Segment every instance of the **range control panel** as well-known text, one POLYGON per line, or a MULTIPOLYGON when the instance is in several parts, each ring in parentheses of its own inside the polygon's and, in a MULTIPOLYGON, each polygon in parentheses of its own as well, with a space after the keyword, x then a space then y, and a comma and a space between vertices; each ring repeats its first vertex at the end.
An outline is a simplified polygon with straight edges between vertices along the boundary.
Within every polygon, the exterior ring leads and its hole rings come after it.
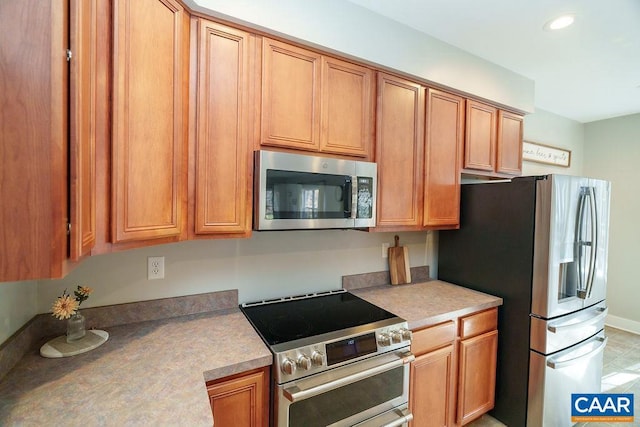
POLYGON ((283 352, 276 353, 276 364, 274 371, 277 383, 281 383, 300 378, 320 372, 355 361, 401 348, 410 346, 412 335, 406 323, 385 327, 335 340, 310 345, 283 352))

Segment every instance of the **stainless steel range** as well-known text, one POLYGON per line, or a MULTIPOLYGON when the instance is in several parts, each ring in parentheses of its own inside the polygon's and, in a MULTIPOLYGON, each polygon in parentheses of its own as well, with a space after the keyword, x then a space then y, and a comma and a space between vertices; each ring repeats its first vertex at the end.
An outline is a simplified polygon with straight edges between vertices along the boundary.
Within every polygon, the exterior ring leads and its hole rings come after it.
POLYGON ((272 425, 280 427, 301 426, 307 427, 320 426, 404 426, 413 418, 408 409, 409 363, 415 359, 410 351, 411 335, 406 321, 344 290, 339 290, 244 304, 240 308, 274 354, 271 395, 272 405, 272 425))

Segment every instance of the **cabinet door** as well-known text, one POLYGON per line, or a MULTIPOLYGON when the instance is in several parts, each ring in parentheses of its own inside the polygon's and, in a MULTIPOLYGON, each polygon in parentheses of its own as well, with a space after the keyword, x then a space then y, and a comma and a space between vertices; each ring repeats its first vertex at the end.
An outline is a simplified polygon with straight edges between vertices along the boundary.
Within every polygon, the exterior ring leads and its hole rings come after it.
POLYGON ((68 45, 68 1, 49 0, 0 1, 0 246, 0 281, 12 281, 61 277, 63 263, 67 255, 66 231, 67 215, 67 140, 68 64, 65 57, 65 50, 68 45))
POLYGON ((321 100, 322 104, 320 146, 321 151, 342 154, 365 157, 369 155, 373 137, 373 115, 374 111, 373 100, 374 87, 373 70, 329 57, 322 57, 322 85, 321 100))
POLYGON ((267 367, 244 375, 212 384, 207 386, 215 427, 258 427, 267 426, 269 422, 269 377, 267 367))
POLYGON ((414 417, 410 425, 418 427, 443 426, 449 426, 454 424, 455 412, 455 389, 456 367, 454 354, 454 344, 445 347, 417 357, 411 365, 410 392, 410 410, 414 417))
POLYGON ((199 33, 197 121, 197 135, 195 161, 195 234, 222 233, 246 233, 251 227, 249 215, 251 174, 248 155, 249 67, 249 34, 205 20, 199 20, 199 33))
POLYGON ((496 150, 497 126, 497 109, 491 106, 472 100, 467 100, 466 115, 466 133, 464 163, 464 167, 470 169, 474 169, 493 172, 495 170, 496 150))
POLYGON ((459 225, 460 191, 460 166, 462 147, 464 135, 464 110, 465 102, 464 98, 433 89, 427 89, 427 101, 426 124, 424 198, 424 226, 442 227, 449 226, 455 227, 459 225))
POLYGON ((498 336, 498 331, 495 330, 469 339, 460 341, 459 375, 458 400, 458 423, 463 425, 479 417, 494 407, 495 397, 495 383, 498 336))
POLYGON ((185 230, 182 223, 186 188, 186 171, 184 162, 183 95, 184 78, 183 61, 184 38, 183 7, 175 0, 115 0, 114 6, 113 146, 112 161, 112 238, 115 243, 180 235, 185 230))
POLYGON ((378 92, 376 144, 376 161, 378 165, 378 176, 377 227, 405 227, 422 228, 422 221, 424 124, 424 88, 419 84, 393 76, 381 73, 378 76, 378 92))
POLYGON ((312 52, 270 39, 264 37, 263 42, 261 133, 261 144, 315 151, 319 150, 320 118, 320 55, 312 52))
POLYGON ((496 172, 514 175, 520 175, 522 171, 523 122, 523 116, 500 110, 498 114, 498 128, 496 172))
POLYGON ((70 66, 69 168, 70 173, 69 180, 70 184, 69 197, 70 230, 69 259, 75 261, 89 254, 96 242, 96 189, 95 122, 96 65, 97 9, 95 0, 87 1, 71 1, 70 6, 70 48, 73 54, 70 66))

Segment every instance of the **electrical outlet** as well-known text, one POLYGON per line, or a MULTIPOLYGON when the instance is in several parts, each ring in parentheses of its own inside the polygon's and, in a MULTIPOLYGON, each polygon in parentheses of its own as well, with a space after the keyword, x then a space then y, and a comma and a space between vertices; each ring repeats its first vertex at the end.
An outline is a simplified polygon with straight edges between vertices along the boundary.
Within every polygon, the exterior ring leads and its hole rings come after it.
POLYGON ((148 257, 148 280, 159 279, 164 279, 164 259, 163 255, 158 257, 148 257))
POLYGON ((382 258, 388 258, 388 249, 390 245, 389 243, 382 243, 382 258))

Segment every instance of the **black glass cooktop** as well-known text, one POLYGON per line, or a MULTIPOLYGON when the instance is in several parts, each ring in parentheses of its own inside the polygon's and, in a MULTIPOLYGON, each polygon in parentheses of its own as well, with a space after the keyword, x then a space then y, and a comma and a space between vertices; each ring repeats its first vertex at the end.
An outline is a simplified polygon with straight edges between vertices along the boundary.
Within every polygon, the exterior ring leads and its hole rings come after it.
POLYGON ((315 294, 299 297, 285 298, 275 302, 267 301, 241 305, 241 309, 266 343, 272 346, 278 344, 358 326, 396 317, 395 315, 348 292, 337 291, 329 293, 315 294))

